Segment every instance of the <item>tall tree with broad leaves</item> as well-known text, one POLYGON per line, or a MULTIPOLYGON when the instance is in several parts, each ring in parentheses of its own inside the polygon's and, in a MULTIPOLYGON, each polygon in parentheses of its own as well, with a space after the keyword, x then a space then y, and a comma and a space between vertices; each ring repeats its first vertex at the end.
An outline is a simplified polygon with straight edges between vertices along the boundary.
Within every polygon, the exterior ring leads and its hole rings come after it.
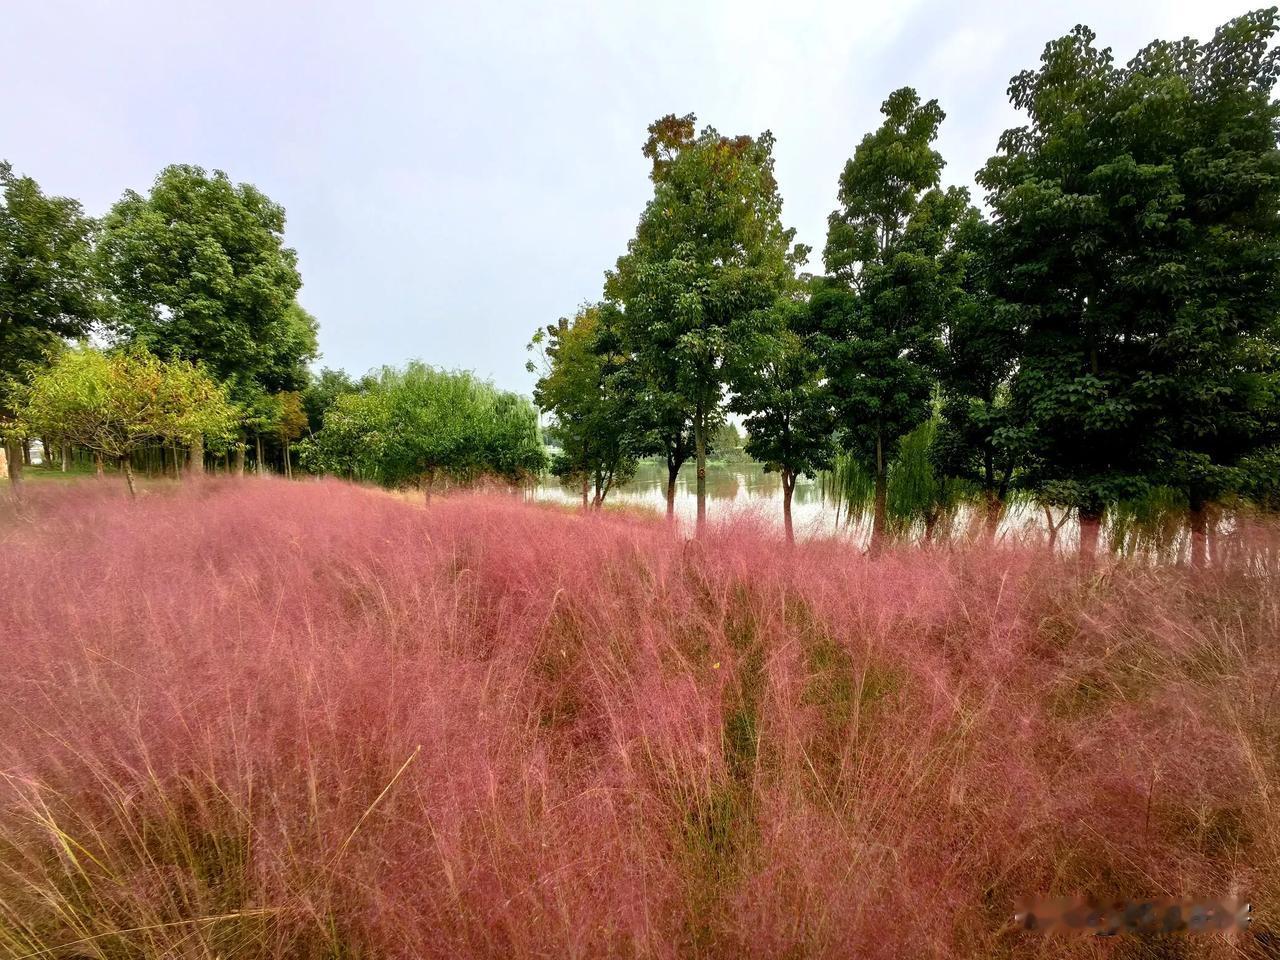
POLYGON ((1185 492, 1190 510, 1194 560, 1204 560, 1205 503, 1244 486, 1243 469, 1276 443, 1280 298, 1280 108, 1271 93, 1280 75, 1280 52, 1271 45, 1277 33, 1277 10, 1271 7, 1236 18, 1220 28, 1211 41, 1154 41, 1122 68, 1083 25, 1045 47, 1039 71, 1024 71, 1010 82, 1010 99, 1030 117, 1027 125, 1004 132, 998 152, 979 175, 997 219, 996 270, 1002 296, 1025 311, 1026 345, 1012 393, 1033 479, 1045 499, 1078 508, 1082 554, 1092 555, 1106 505, 1142 497, 1153 485, 1171 483, 1185 492))
POLYGON ((832 466, 834 417, 822 370, 810 336, 806 336, 808 305, 803 299, 788 297, 780 299, 770 313, 770 326, 758 334, 753 349, 744 352, 733 378, 734 392, 729 404, 731 410, 742 415, 748 435, 744 451, 765 466, 765 470, 779 472, 782 481, 784 527, 788 542, 794 542, 792 499, 797 479, 803 475, 813 477, 832 466))
POLYGON ((18 484, 22 478, 22 438, 8 397, 28 364, 39 364, 66 339, 84 337, 101 317, 101 302, 93 269, 92 248, 96 226, 75 199, 45 195, 33 178, 16 175, 8 162, 0 161, 0 431, 4 436, 11 483, 18 484))
POLYGON ((235 184, 222 170, 209 173, 197 166, 175 165, 163 169, 146 197, 129 190, 105 217, 99 257, 104 281, 115 307, 115 332, 123 343, 144 347, 162 357, 175 357, 203 364, 241 403, 266 393, 301 389, 308 383, 306 364, 317 356, 316 321, 294 301, 301 284, 295 252, 284 244, 285 210, 250 184, 235 184))
POLYGON ((943 157, 932 147, 945 114, 934 100, 922 103, 914 90, 903 87, 889 95, 881 109, 886 121, 875 131, 865 136, 844 168, 839 182, 839 208, 831 214, 824 257, 829 276, 818 284, 811 302, 811 321, 840 422, 842 446, 871 469, 876 483, 871 547, 878 550, 887 534, 887 472, 899 440, 929 418, 934 381, 941 356, 942 321, 958 292, 962 273, 961 261, 950 255, 955 228, 969 207, 966 191, 939 187, 943 157))
POLYGON ((685 417, 692 423, 697 474, 697 519, 699 532, 706 524, 706 461, 710 437, 723 411, 725 392, 739 346, 750 341, 755 330, 768 323, 768 312, 779 297, 795 284, 795 268, 805 260, 807 249, 794 243, 794 230, 782 227, 782 201, 774 178, 773 135, 725 137, 709 126, 695 136, 692 114, 680 118, 670 114, 650 126, 644 154, 651 159, 654 194, 641 216, 636 233, 605 284, 608 298, 621 306, 620 328, 626 352, 638 369, 637 380, 666 395, 659 407, 665 428, 678 427, 685 417))
POLYGON ((534 390, 534 400, 541 410, 552 415, 554 438, 561 451, 551 462, 551 470, 566 483, 579 483, 585 508, 593 486, 592 505, 599 509, 610 491, 632 477, 646 439, 637 423, 638 408, 633 391, 624 388, 624 381, 618 375, 624 360, 617 332, 618 310, 610 304, 592 304, 582 307, 573 319, 563 319, 536 332, 528 348, 539 353, 542 363, 528 362, 529 371, 541 373, 534 390))
POLYGON ((995 535, 1019 462, 1010 399, 1010 382, 1017 368, 1020 348, 1020 311, 992 293, 992 225, 971 207, 957 227, 953 250, 963 272, 961 288, 944 320, 943 335, 945 350, 939 377, 939 418, 930 447, 930 456, 937 474, 975 486, 983 495, 987 535, 995 535))
POLYGON ((342 370, 325 367, 318 373, 313 373, 309 378, 307 385, 302 392, 302 404, 306 415, 308 432, 313 433, 323 428, 325 413, 342 394, 359 392, 360 386, 349 374, 342 370))

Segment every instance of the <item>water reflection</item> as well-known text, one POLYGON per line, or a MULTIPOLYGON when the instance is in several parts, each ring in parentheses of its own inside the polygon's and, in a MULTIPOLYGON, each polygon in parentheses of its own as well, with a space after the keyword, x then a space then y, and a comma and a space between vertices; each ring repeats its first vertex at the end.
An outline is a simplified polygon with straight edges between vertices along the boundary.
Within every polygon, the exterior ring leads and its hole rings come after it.
MULTIPOLYGON (((712 523, 748 519, 782 527, 782 488, 780 474, 765 471, 759 462, 707 464, 708 520, 712 523)), ((870 541, 870 518, 849 524, 847 514, 825 495, 821 483, 801 477, 794 492, 792 510, 796 538, 834 537, 865 545, 870 541)), ((665 513, 666 466, 660 462, 642 462, 633 480, 609 493, 608 503, 649 509, 659 514, 665 513)), ((1041 510, 1028 503, 1011 502, 1000 526, 1000 536, 1041 541, 1046 530, 1041 510)), ((691 531, 696 519, 696 467, 686 463, 678 478, 675 501, 676 518, 691 531)), ((950 536, 976 537, 983 520, 981 512, 963 505, 945 528, 936 531, 940 540, 950 536)), ((547 477, 531 494, 535 499, 572 504, 581 503, 581 490, 563 487, 554 477, 547 477)), ((1057 537, 1058 549, 1071 549, 1075 543, 1075 524, 1067 523, 1057 537)), ((907 537, 920 538, 924 530, 919 524, 907 537)))
MULTIPOLYGON (((709 463, 707 469, 708 517, 711 522, 753 515, 769 523, 782 524, 782 488, 780 474, 765 471, 762 464, 751 462, 735 463, 709 463)), ((834 504, 823 500, 821 484, 801 477, 793 494, 793 522, 798 536, 833 535, 860 537, 863 532, 857 527, 836 526, 837 512, 834 504)), ((666 465, 647 460, 641 464, 633 480, 609 493, 608 502, 648 508, 665 513, 666 465)), ((696 518, 696 467, 690 462, 683 467, 677 480, 675 507, 677 516, 682 523, 692 524, 696 518)), ((581 490, 563 487, 554 477, 549 477, 533 491, 536 499, 580 504, 581 490)))

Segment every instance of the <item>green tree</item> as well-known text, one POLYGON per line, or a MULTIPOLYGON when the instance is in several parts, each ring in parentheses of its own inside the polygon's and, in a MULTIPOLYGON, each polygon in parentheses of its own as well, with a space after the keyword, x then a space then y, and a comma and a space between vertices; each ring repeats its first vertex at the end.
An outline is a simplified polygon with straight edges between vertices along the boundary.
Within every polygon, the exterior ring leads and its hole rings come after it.
POLYGON ((589 489, 594 483, 593 505, 600 508, 612 487, 625 482, 634 472, 645 438, 636 425, 636 404, 632 392, 624 389, 625 379, 616 375, 624 361, 616 331, 618 310, 609 304, 592 304, 581 308, 572 320, 565 318, 536 332, 528 348, 541 352, 541 365, 529 362, 529 371, 542 373, 534 389, 534 403, 554 417, 554 435, 561 451, 551 462, 552 471, 566 483, 579 483, 585 508, 589 489))
POLYGON ((982 491, 987 533, 993 536, 1003 512, 1019 460, 1010 400, 1010 384, 1020 356, 1020 311, 992 293, 991 225, 972 207, 958 225, 954 250, 964 270, 961 289, 944 319, 945 354, 939 375, 940 421, 931 429, 930 458, 939 483, 955 480, 982 491))
POLYGON ((136 493, 130 456, 142 446, 155 441, 190 444, 198 438, 221 442, 230 434, 238 416, 224 389, 199 368, 185 361, 163 361, 142 350, 106 353, 86 346, 65 351, 49 367, 35 371, 30 383, 21 390, 17 418, 28 430, 76 444, 120 462, 131 496, 136 493))
POLYGON ((1277 318, 1280 314, 1280 153, 1276 152, 1280 110, 1271 94, 1280 72, 1276 10, 1272 7, 1231 20, 1204 45, 1190 39, 1152 43, 1121 68, 1085 26, 1046 46, 1039 71, 1024 71, 1011 81, 1009 96, 1030 122, 1003 134, 998 152, 979 175, 1000 226, 995 240, 999 294, 1022 309, 1027 333, 1012 396, 1032 482, 1043 499, 1078 508, 1082 553, 1091 554, 1108 504, 1140 500, 1151 486, 1171 482, 1188 496, 1196 558, 1203 558, 1205 502, 1241 487, 1243 466, 1277 440, 1277 318))
POLYGON ((806 326, 808 305, 800 299, 782 298, 771 312, 772 326, 761 334, 734 375, 734 393, 729 407, 743 416, 748 435, 744 449, 750 456, 764 464, 766 471, 777 471, 782 479, 784 528, 789 542, 794 542, 791 500, 798 476, 815 476, 832 465, 834 417, 818 358, 808 338, 802 332, 806 326))
POLYGON ((114 307, 114 329, 122 343, 146 348, 157 355, 200 362, 243 403, 251 402, 258 394, 300 389, 308 383, 306 364, 317 355, 315 320, 294 301, 301 284, 295 252, 284 245, 285 210, 250 184, 234 184, 223 171, 207 174, 201 167, 177 165, 163 169, 147 197, 128 190, 105 218, 99 252, 102 275, 114 307))
POLYGON ((325 416, 327 411, 341 395, 359 391, 359 385, 345 371, 325 368, 318 374, 312 374, 302 392, 302 402, 310 430, 314 432, 320 430, 324 425, 325 416))
POLYGON ((922 522, 924 542, 933 542, 940 524, 948 525, 962 500, 962 482, 938 468, 935 449, 939 439, 940 418, 931 417, 900 439, 896 456, 890 465, 887 494, 887 509, 890 525, 905 531, 911 529, 917 521, 922 522))
POLYGON ((914 90, 904 87, 892 93, 881 108, 886 122, 863 139, 840 175, 839 209, 831 214, 824 257, 829 277, 818 285, 811 303, 811 319, 838 413, 842 446, 869 466, 876 484, 871 547, 878 550, 886 533, 888 468, 899 440, 929 418, 935 374, 940 362, 942 322, 958 293, 962 272, 959 259, 949 255, 955 228, 969 206, 964 190, 939 188, 943 159, 932 146, 944 115, 935 100, 922 104, 914 90))
POLYGON ((538 429, 537 412, 527 399, 497 389, 467 373, 444 372, 414 361, 402 369, 386 368, 369 378, 362 392, 341 394, 327 412, 323 428, 297 445, 302 462, 310 468, 338 473, 394 487, 417 486, 430 490, 437 482, 466 484, 492 476, 513 483, 527 482, 547 465, 538 429))
POLYGON ((710 438, 722 414, 729 369, 734 368, 737 346, 750 340, 780 295, 793 285, 796 265, 805 262, 806 248, 793 244, 794 231, 781 226, 781 200, 774 175, 773 135, 725 137, 709 126, 695 137, 693 116, 667 116, 651 125, 644 152, 653 162, 654 194, 641 216, 634 238, 605 283, 608 298, 622 307, 621 327, 624 343, 643 393, 661 394, 657 422, 671 467, 679 452, 673 443, 686 419, 692 423, 697 474, 697 529, 706 525, 706 462, 710 438))
MULTIPOLYGON (((15 175, 10 164, 0 160, 0 428, 16 414, 7 398, 24 367, 41 361, 66 338, 84 337, 102 313, 93 270, 92 249, 95 224, 83 215, 80 203, 70 198, 45 196, 33 178, 15 175)), ((4 431, 11 481, 18 484, 22 475, 24 439, 12 421, 4 431)))
POLYGON ((301 438, 308 429, 308 420, 300 391, 283 391, 276 395, 279 412, 276 425, 276 436, 282 446, 282 460, 286 477, 292 478, 292 457, 291 444, 301 438))

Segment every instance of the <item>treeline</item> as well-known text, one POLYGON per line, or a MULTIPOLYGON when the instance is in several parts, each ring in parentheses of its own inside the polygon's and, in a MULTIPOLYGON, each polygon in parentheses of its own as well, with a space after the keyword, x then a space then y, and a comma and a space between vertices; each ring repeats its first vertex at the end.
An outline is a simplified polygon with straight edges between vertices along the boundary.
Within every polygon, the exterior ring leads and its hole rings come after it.
POLYGON ((740 414, 748 432, 746 450, 782 475, 787 533, 795 479, 824 473, 841 487, 868 489, 874 548, 890 536, 890 464, 906 462, 904 488, 927 533, 959 495, 980 507, 992 532, 1015 494, 1075 514, 1084 553, 1092 553, 1105 514, 1131 515, 1133 502, 1171 491, 1186 512, 1196 561, 1203 560, 1210 508, 1244 501, 1275 508, 1280 489, 1280 111, 1272 93, 1278 74, 1274 7, 1231 20, 1209 41, 1154 41, 1121 66, 1086 26, 1046 45, 1038 68, 1012 78, 1008 94, 1027 122, 1005 132, 978 177, 989 213, 976 208, 966 190, 942 185, 943 158, 934 145, 945 113, 908 87, 889 94, 880 127, 865 136, 841 172, 818 277, 803 271, 810 253, 783 224, 771 135, 729 137, 673 114, 651 124, 643 152, 652 162, 653 195, 598 301, 534 335, 537 404, 552 414, 559 476, 594 489, 597 504, 643 455, 665 457, 670 509, 680 466, 697 461, 698 524, 705 522, 707 442, 728 410, 740 414))
POLYGON ((79 459, 119 468, 134 491, 134 470, 197 476, 212 468, 238 474, 272 469, 291 476, 296 465, 395 485, 474 480, 482 475, 521 480, 540 472, 544 459, 535 413, 529 402, 462 373, 444 373, 416 364, 354 380, 337 371, 309 372, 317 353, 317 323, 295 299, 302 283, 295 252, 284 244, 285 211, 254 187, 190 165, 163 169, 146 197, 129 190, 102 220, 87 217, 74 199, 46 196, 35 181, 0 162, 0 432, 6 444, 0 462, 19 485, 33 439, 43 440, 47 459, 55 449, 62 466, 79 459))

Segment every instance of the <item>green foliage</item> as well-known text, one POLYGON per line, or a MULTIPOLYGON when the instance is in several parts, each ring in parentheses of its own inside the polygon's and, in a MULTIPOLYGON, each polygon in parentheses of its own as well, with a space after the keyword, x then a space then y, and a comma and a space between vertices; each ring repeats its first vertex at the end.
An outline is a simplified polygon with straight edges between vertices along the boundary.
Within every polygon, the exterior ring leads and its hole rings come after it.
POLYGON ((930 447, 933 465, 940 477, 955 479, 981 489, 990 509, 996 509, 1006 500, 1019 460, 1014 435, 1009 386, 1020 356, 1019 310, 992 294, 992 248, 993 227, 971 208, 958 224, 953 253, 964 271, 959 292, 944 321, 945 352, 939 378, 940 419, 930 447))
POLYGON ((917 522, 922 522, 927 540, 933 538, 939 524, 946 524, 954 515, 966 492, 964 483, 940 471, 936 465, 934 452, 940 431, 940 421, 935 417, 922 423, 900 440, 896 457, 890 465, 887 488, 887 513, 891 526, 900 531, 910 530, 917 522))
MULTIPOLYGON (((619 375, 625 361, 617 334, 618 309, 608 304, 585 305, 572 320, 565 318, 536 332, 528 349, 541 351, 541 375, 535 387, 534 402, 554 417, 553 434, 561 452, 552 459, 552 471, 566 483, 594 483, 594 504, 601 505, 612 487, 631 478, 647 438, 626 378, 619 375)), ((530 372, 539 369, 531 360, 530 372)))
POLYGON ((780 299, 770 313, 771 326, 759 334, 752 350, 734 376, 735 392, 729 404, 733 411, 743 416, 748 435, 744 450, 768 469, 781 472, 787 482, 801 475, 814 476, 830 466, 834 420, 817 357, 802 331, 806 323, 807 305, 798 299, 780 299))
POLYGON ((202 438, 215 446, 229 437, 238 418, 223 389, 201 369, 185 361, 164 361, 144 351, 106 353, 84 346, 67 350, 48 367, 37 371, 20 394, 19 419, 31 433, 74 443, 111 458, 126 458, 143 444, 159 441, 189 444, 202 438))
POLYGON ((80 204, 71 198, 45 196, 34 179, 15 175, 10 164, 0 160, 0 381, 15 377, 24 365, 40 361, 61 343, 61 338, 85 336, 101 311, 92 265, 93 221, 83 215, 80 204))
POLYGON ((845 508, 845 520, 849 523, 860 523, 868 516, 874 505, 876 474, 860 459, 842 451, 834 455, 830 470, 823 473, 821 479, 823 496, 845 508))
MULTIPOLYGON (((938 418, 933 417, 921 424, 901 439, 886 471, 886 521, 891 530, 904 534, 920 523, 927 537, 945 528, 962 504, 971 497, 974 489, 966 482, 950 476, 938 469, 936 446, 943 427, 938 418)), ((845 509, 846 522, 859 523, 871 515, 875 498, 875 473, 863 460, 843 452, 833 458, 830 468, 821 474, 824 495, 838 503, 845 509)))
POLYGON ((745 441, 744 436, 734 423, 727 421, 717 428, 711 438, 711 444, 719 452, 726 453, 743 449, 745 441))
POLYGON ((240 425, 252 434, 274 434, 280 421, 282 411, 278 396, 256 388, 241 391, 242 398, 240 406, 241 414, 240 425))
POLYGON ((342 394, 358 392, 360 386, 344 371, 325 368, 318 374, 311 374, 301 395, 303 408, 311 431, 319 431, 324 425, 325 414, 342 394))
POLYGON ((302 437, 308 428, 308 421, 300 393, 296 391, 282 391, 276 395, 279 412, 275 426, 275 432, 278 439, 285 443, 289 443, 302 437))
POLYGON ((143 346, 155 353, 203 363, 219 381, 230 384, 237 399, 251 399, 254 393, 301 389, 307 382, 306 365, 317 353, 315 320, 294 301, 301 284, 294 251, 283 244, 284 210, 250 184, 234 184, 221 170, 209 175, 200 167, 177 165, 163 169, 147 198, 129 190, 105 218, 99 257, 104 280, 116 310, 115 330, 124 343, 143 346))
POLYGON ((403 369, 385 368, 368 378, 361 392, 341 394, 326 414, 323 428, 298 445, 300 457, 308 468, 355 476, 391 487, 427 484, 440 480, 465 483, 491 476, 514 482, 528 481, 547 465, 538 430, 536 409, 524 398, 497 389, 467 373, 443 372, 414 361, 403 369))
POLYGON ((1256 447, 1275 442, 1277 426, 1277 318, 1280 314, 1280 160, 1276 147, 1280 108, 1270 95, 1280 73, 1280 53, 1270 46, 1278 28, 1275 8, 1241 16, 1219 29, 1210 43, 1155 41, 1122 68, 1084 26, 1047 45, 1038 71, 1023 71, 1009 86, 1012 104, 1028 114, 1029 124, 1004 132, 998 152, 979 175, 998 221, 994 271, 1000 296, 1020 307, 1025 344, 1012 392, 1018 441, 1027 453, 1030 480, 1046 499, 1077 507, 1094 517, 1109 503, 1139 498, 1150 484, 1171 482, 1185 490, 1194 504, 1239 486, 1238 466, 1256 447))
MULTIPOLYGON (((751 342, 776 300, 792 286, 796 266, 805 261, 806 248, 793 245, 794 231, 781 226, 781 198, 774 178, 773 135, 725 137, 709 126, 695 136, 693 115, 665 117, 652 125, 644 153, 653 160, 654 195, 643 212, 634 237, 605 284, 608 298, 621 306, 620 333, 645 394, 656 396, 657 428, 669 437, 691 419, 700 467, 705 465, 706 445, 722 409, 723 394, 740 345, 751 342)), ((699 476, 699 518, 705 513, 705 485, 699 476)))
POLYGON ((829 273, 851 287, 860 287, 867 276, 867 265, 884 261, 884 255, 907 228, 912 217, 926 197, 937 189, 945 162, 932 145, 944 115, 936 100, 921 104, 917 93, 907 86, 894 91, 880 108, 887 119, 877 130, 866 135, 841 173, 838 196, 841 207, 829 216, 828 236, 823 258, 829 273))
POLYGON ((943 320, 958 297, 964 264, 952 251, 956 226, 968 215, 968 198, 964 190, 939 188, 942 159, 932 145, 944 115, 935 100, 922 104, 913 89, 903 88, 892 93, 882 106, 886 122, 864 138, 841 174, 839 196, 841 207, 831 215, 825 259, 830 276, 819 282, 812 296, 810 321, 841 424, 841 446, 870 466, 877 479, 876 540, 885 532, 884 502, 888 464, 900 439, 930 417, 930 402, 941 357, 943 320))

